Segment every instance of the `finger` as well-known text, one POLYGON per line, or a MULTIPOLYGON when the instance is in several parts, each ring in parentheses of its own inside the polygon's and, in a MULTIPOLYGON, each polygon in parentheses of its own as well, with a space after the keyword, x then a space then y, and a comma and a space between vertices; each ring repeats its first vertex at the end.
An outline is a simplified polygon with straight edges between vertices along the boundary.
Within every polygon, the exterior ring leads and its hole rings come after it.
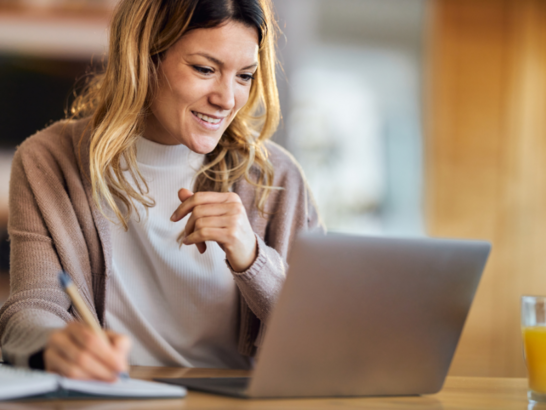
POLYGON ((129 367, 128 362, 128 357, 131 347, 131 340, 127 336, 118 334, 110 331, 106 332, 112 346, 117 353, 118 358, 120 361, 120 366, 124 369, 121 371, 128 371, 129 367))
MULTIPOLYGON (((178 237, 177 240, 177 244, 178 242, 180 249, 184 244, 184 239, 185 241, 187 235, 186 234, 184 230, 178 237)), ((201 254, 202 254, 206 251, 207 247, 206 243, 204 242, 200 243, 196 243, 197 248, 200 253, 201 254)))
POLYGON ((183 188, 178 191, 178 196, 180 201, 183 202, 184 202, 192 196, 195 194, 191 191, 185 188, 183 188))
POLYGON ((115 381, 117 377, 117 373, 109 369, 92 355, 88 352, 80 348, 76 345, 66 336, 70 340, 66 343, 61 345, 57 344, 51 346, 51 349, 66 360, 71 366, 77 368, 81 372, 86 374, 91 379, 111 382, 115 381))
POLYGON ((226 240, 227 233, 227 229, 223 228, 212 228, 208 227, 196 231, 189 235, 184 239, 184 244, 189 245, 203 243, 206 241, 214 241, 220 244, 224 244, 226 240))
MULTIPOLYGON (((231 223, 233 218, 228 216, 222 216, 220 217, 207 217, 201 218, 196 221, 195 230, 198 231, 207 228, 220 228, 227 229, 231 223)), ((206 242, 200 242, 195 244, 202 255, 206 250, 206 242)))
POLYGON ((201 230, 205 228, 227 228, 231 226, 235 226, 237 223, 237 218, 232 215, 222 215, 220 216, 210 216, 202 217, 196 220, 194 225, 194 229, 190 233, 201 230))
POLYGON ((175 219, 176 212, 181 208, 184 203, 194 195, 191 191, 185 188, 183 188, 178 191, 178 195, 179 199, 182 203, 183 204, 179 205, 171 217, 171 221, 176 222, 180 219, 175 219))
MULTIPOLYGON (((181 244, 190 245, 184 241, 188 235, 186 233, 190 234, 194 231, 206 228, 227 228, 232 222, 233 218, 229 216, 214 216, 212 217, 200 217, 194 222, 194 227, 188 228, 189 220, 184 231, 178 238, 179 243, 181 244)), ((206 242, 199 242, 195 244, 202 255, 206 250, 206 242)))
POLYGON ((219 203, 241 202, 241 201, 238 195, 234 193, 201 192, 198 192, 182 203, 175 211, 171 217, 171 220, 175 222, 181 220, 197 206, 201 205, 219 203))
POLYGON ((57 351, 52 349, 47 349, 44 354, 44 358, 46 365, 46 371, 58 374, 62 376, 74 379, 85 380, 89 380, 93 378, 88 374, 82 369, 76 366, 70 362, 57 351))
MULTIPOLYGON (((187 235, 192 234, 194 230, 199 229, 196 226, 197 221, 202 220, 200 219, 211 217, 225 215, 233 215, 237 214, 240 210, 241 205, 237 203, 224 203, 220 204, 212 204, 200 205, 194 208, 192 213, 186 224, 183 234, 187 235)), ((220 226, 226 226, 225 224, 220 226)))
POLYGON ((99 361, 111 371, 116 372, 120 372, 124 370, 121 361, 119 360, 115 351, 110 344, 97 335, 88 327, 79 323, 72 323, 65 328, 72 340, 81 348, 89 352, 99 361))
POLYGON ((93 357, 90 353, 83 349, 73 341, 68 332, 62 331, 57 334, 52 336, 48 345, 48 348, 56 352, 70 363, 81 369, 91 377, 91 378, 99 380, 113 381, 116 377, 115 373, 108 369, 101 363, 93 357))
POLYGON ((130 338, 124 335, 119 334, 111 331, 105 331, 111 344, 114 349, 120 352, 128 354, 130 350, 132 344, 130 338))

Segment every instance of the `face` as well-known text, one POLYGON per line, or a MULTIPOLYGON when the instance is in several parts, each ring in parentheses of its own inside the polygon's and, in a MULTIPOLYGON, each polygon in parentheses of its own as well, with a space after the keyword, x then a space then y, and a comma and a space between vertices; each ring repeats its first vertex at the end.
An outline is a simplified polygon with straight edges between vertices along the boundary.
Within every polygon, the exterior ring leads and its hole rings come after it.
POLYGON ((214 28, 193 30, 186 34, 167 51, 159 67, 159 84, 151 104, 151 113, 147 119, 144 137, 155 142, 168 145, 183 144, 195 152, 203 154, 211 152, 215 147, 226 129, 248 99, 253 77, 257 68, 258 54, 258 35, 256 30, 236 22, 229 22, 214 28))

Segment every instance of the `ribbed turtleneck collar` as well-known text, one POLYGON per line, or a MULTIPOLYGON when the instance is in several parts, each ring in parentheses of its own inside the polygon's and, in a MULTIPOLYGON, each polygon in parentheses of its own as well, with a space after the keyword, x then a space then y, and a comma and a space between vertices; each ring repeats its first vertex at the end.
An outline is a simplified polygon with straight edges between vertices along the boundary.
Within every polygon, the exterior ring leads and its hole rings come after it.
POLYGON ((143 137, 139 137, 136 144, 137 154, 137 162, 144 165, 165 167, 178 166, 185 164, 189 165, 196 169, 200 168, 203 163, 205 155, 195 153, 183 144, 175 145, 164 145, 149 140, 143 137))

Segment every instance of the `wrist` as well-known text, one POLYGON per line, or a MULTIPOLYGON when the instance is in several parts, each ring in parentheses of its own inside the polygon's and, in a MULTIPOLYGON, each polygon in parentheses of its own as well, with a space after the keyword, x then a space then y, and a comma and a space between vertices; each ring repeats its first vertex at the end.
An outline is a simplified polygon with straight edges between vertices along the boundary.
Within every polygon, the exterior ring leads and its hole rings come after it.
POLYGON ((255 237, 254 245, 250 253, 246 256, 237 258, 230 255, 226 254, 226 260, 231 270, 237 273, 243 272, 249 269, 255 261, 258 255, 258 249, 257 240, 255 237))

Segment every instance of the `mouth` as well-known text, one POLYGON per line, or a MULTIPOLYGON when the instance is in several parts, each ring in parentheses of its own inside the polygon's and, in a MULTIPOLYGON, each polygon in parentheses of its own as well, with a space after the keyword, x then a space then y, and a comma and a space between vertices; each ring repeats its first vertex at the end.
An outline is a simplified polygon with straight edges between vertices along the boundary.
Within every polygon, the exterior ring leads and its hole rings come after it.
POLYGON ((224 118, 208 115, 194 111, 191 111, 193 115, 203 122, 207 124, 209 124, 213 126, 218 125, 221 123, 224 118))

